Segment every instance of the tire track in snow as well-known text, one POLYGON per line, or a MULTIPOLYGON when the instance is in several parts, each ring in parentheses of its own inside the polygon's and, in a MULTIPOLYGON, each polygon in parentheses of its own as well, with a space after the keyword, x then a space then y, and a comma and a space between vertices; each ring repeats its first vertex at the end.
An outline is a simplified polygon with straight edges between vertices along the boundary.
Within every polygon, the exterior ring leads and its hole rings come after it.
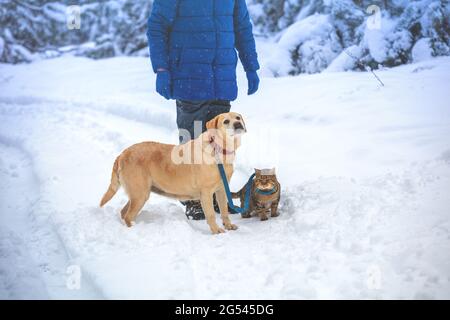
MULTIPOLYGON (((101 297, 100 291, 90 283, 89 277, 82 276, 80 290, 69 290, 66 285, 67 277, 67 267, 74 263, 58 233, 54 228, 51 212, 45 209, 45 202, 42 197, 41 182, 34 168, 34 160, 32 154, 25 145, 23 137, 14 135, 19 132, 15 130, 0 130, 0 148, 1 154, 0 163, 1 189, 2 193, 0 218, 2 222, 1 251, 2 266, 0 268, 5 289, 0 294, 6 298, 27 298, 34 299, 57 298, 62 299, 97 298, 101 297), (13 264, 14 260, 18 264, 13 264)), ((10 108, 11 114, 21 114, 18 109, 10 108)))
POLYGON ((0 136, 0 252, 0 297, 4 299, 32 299, 47 298, 48 294, 40 267, 32 256, 32 249, 30 245, 32 241, 30 222, 30 209, 36 201, 35 180, 30 169, 31 164, 28 157, 18 149, 13 147, 13 143, 0 136))
MULTIPOLYGON (((50 146, 58 153, 58 145, 67 146, 66 142, 80 138, 90 143, 92 149, 96 149, 103 154, 108 154, 115 158, 117 153, 131 142, 121 133, 125 130, 117 130, 113 127, 119 121, 121 125, 125 121, 130 128, 140 124, 133 130, 138 131, 142 126, 139 122, 131 121, 102 109, 90 109, 84 105, 78 104, 74 109, 72 104, 66 105, 54 105, 46 101, 38 101, 37 105, 35 99, 24 99, 18 104, 0 104, 0 119, 5 125, 0 130, 0 141, 12 147, 17 148, 26 155, 30 162, 36 162, 40 170, 34 170, 30 164, 29 172, 35 176, 33 185, 40 186, 42 190, 34 190, 29 193, 42 194, 32 210, 32 219, 37 220, 34 232, 39 234, 38 250, 39 264, 41 269, 48 275, 45 279, 46 285, 51 287, 50 296, 63 298, 80 297, 87 297, 98 298, 104 294, 90 280, 89 270, 84 269, 83 276, 82 292, 69 292, 65 287, 66 269, 69 264, 81 264, 82 270, 88 262, 81 262, 73 258, 73 250, 67 250, 64 241, 60 237, 59 226, 55 229, 54 217, 63 214, 53 201, 45 194, 52 194, 49 185, 61 179, 54 176, 43 176, 42 167, 47 158, 46 152, 50 146), (70 132, 70 138, 63 133, 70 132), (53 256, 49 251, 56 252, 53 256), (61 129, 63 134, 58 135, 61 129)), ((157 133, 162 136, 168 133, 157 133)), ((127 132, 134 131, 125 128, 127 132)), ((65 174, 60 171, 55 174, 65 174)), ((111 169, 105 167, 107 172, 111 169)))

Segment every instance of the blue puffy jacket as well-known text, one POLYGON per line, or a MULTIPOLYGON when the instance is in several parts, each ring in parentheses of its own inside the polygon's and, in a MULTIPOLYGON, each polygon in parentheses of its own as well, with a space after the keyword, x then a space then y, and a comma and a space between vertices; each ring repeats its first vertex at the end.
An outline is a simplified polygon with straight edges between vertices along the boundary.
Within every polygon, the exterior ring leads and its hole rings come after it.
POLYGON ((152 65, 155 72, 159 69, 165 69, 170 71, 172 79, 172 90, 171 95, 172 99, 191 100, 235 100, 237 96, 236 67, 237 63, 237 50, 245 71, 257 71, 259 67, 252 28, 245 0, 154 0, 152 12, 148 22, 148 36, 152 65))

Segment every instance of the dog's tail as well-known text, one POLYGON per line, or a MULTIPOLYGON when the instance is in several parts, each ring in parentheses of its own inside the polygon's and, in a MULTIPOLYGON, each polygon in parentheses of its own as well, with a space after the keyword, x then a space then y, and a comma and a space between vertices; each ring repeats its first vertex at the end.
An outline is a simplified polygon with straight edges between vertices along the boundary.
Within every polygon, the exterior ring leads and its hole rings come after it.
POLYGON ((100 207, 103 207, 116 193, 120 187, 119 174, 118 175, 119 165, 119 156, 115 161, 114 163, 112 172, 111 177, 111 181, 108 189, 101 200, 100 205, 100 207))

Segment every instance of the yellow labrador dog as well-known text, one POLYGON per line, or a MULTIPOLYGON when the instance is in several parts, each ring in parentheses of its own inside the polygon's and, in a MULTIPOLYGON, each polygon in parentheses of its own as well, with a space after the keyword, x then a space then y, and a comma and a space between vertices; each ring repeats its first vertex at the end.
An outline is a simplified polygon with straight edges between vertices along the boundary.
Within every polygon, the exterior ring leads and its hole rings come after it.
POLYGON ((213 195, 215 194, 219 207, 224 227, 228 230, 236 230, 237 226, 231 223, 229 216, 226 195, 217 166, 218 161, 223 163, 228 180, 230 180, 233 173, 233 163, 236 151, 240 144, 240 136, 246 132, 245 122, 240 114, 232 112, 219 115, 206 124, 207 130, 197 138, 181 145, 172 145, 153 142, 145 142, 133 145, 122 152, 114 162, 110 186, 101 201, 100 206, 104 206, 115 194, 121 185, 130 199, 121 211, 121 215, 128 227, 130 227, 152 192, 179 200, 200 200, 208 224, 213 234, 223 233, 225 231, 217 225, 213 203, 213 195))

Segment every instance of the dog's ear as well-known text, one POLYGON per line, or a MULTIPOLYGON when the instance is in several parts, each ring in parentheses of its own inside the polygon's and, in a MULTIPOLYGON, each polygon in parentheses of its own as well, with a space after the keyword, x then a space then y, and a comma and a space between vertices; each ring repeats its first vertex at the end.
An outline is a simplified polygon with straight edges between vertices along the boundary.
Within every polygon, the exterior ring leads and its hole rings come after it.
POLYGON ((244 119, 240 113, 240 116, 242 123, 244 127, 244 132, 247 132, 247 129, 244 119))
POLYGON ((209 129, 218 129, 218 124, 220 116, 221 115, 217 116, 206 123, 206 128, 209 129))

